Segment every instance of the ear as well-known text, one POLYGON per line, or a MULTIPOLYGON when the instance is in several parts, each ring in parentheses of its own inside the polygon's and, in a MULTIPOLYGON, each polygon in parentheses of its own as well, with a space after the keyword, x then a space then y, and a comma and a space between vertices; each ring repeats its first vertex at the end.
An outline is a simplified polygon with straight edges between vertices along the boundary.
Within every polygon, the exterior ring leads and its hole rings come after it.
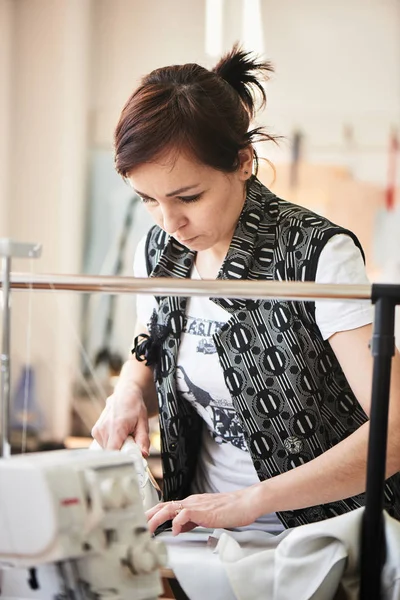
POLYGON ((251 177, 253 168, 254 151, 252 146, 250 145, 245 148, 239 151, 239 165, 238 170, 239 176, 242 181, 245 181, 251 177))

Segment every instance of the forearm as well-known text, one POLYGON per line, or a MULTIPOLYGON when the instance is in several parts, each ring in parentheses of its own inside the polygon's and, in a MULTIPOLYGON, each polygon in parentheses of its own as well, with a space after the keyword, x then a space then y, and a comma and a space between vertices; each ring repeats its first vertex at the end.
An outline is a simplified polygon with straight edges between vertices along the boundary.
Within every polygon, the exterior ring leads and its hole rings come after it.
POLYGON ((138 391, 141 393, 150 418, 158 413, 158 404, 152 369, 143 362, 138 361, 134 355, 129 360, 124 363, 118 381, 116 385, 115 392, 120 392, 127 397, 133 396, 138 391))
MULTIPOLYGON (((366 472, 369 423, 366 423, 350 436, 317 458, 294 469, 249 488, 249 493, 258 515, 276 511, 293 510, 336 501, 356 495, 365 491, 366 485, 366 472)), ((394 422, 390 427, 387 460, 386 477, 391 476, 400 469, 400 447, 398 429, 394 422)))
MULTIPOLYGON (((148 366, 143 362, 137 360, 133 353, 128 361, 124 363, 116 386, 115 391, 128 398, 133 397, 139 391, 147 408, 148 416, 151 417, 158 414, 158 403, 152 368, 148 366)), ((147 328, 137 321, 134 332, 134 340, 139 334, 148 333, 147 328)))

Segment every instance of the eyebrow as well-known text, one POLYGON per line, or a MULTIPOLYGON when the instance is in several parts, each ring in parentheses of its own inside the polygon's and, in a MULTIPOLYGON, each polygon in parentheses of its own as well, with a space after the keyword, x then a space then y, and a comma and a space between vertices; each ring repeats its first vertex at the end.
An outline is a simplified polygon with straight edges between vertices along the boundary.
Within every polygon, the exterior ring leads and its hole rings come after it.
MULTIPOLYGON (((177 195, 190 190, 199 186, 201 184, 197 183, 199 184, 195 184, 188 186, 183 187, 168 193, 164 196, 169 197, 175 196, 177 195)), ((138 190, 135 189, 135 191, 138 195, 146 197, 150 197, 147 194, 143 193, 138 190)))

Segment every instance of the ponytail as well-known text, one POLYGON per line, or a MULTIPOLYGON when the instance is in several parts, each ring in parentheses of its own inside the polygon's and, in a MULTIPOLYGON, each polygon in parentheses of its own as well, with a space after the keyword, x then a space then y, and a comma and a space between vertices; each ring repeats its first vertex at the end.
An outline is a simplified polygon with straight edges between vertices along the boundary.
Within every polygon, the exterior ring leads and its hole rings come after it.
POLYGON ((263 108, 266 104, 266 94, 262 84, 261 80, 267 81, 274 69, 270 61, 260 62, 251 57, 251 53, 245 51, 236 43, 230 51, 220 59, 216 66, 212 70, 214 73, 223 79, 237 92, 251 119, 255 116, 257 108, 263 108), (261 97, 261 101, 258 107, 255 106, 255 100, 257 92, 261 97))

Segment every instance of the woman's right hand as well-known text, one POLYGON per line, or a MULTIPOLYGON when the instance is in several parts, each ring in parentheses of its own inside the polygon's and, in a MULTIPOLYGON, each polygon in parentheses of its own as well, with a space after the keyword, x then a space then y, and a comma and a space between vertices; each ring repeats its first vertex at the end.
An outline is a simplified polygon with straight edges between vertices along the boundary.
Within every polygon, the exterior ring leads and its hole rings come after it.
POLYGON ((148 413, 143 398, 143 396, 139 389, 133 390, 118 390, 118 385, 116 391, 107 399, 105 407, 91 432, 94 439, 105 449, 120 449, 123 444, 129 435, 131 435, 141 450, 143 456, 147 457, 149 454, 150 443, 149 434, 148 413))

